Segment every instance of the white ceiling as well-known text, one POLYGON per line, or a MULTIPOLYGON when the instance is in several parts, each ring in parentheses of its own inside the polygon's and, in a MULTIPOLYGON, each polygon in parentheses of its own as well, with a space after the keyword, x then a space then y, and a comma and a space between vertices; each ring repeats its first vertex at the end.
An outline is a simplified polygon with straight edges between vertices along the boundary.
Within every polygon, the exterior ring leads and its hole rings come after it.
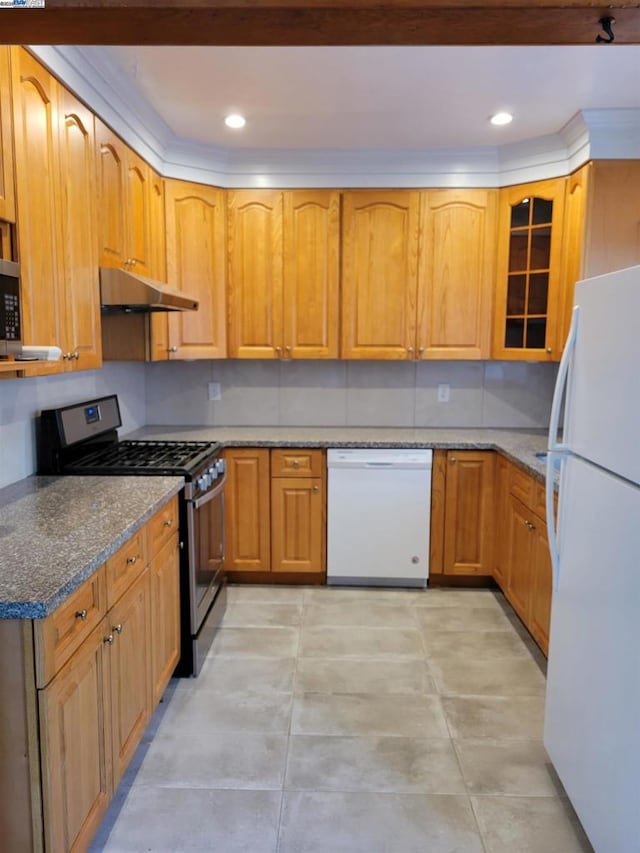
POLYGON ((418 149, 504 145, 556 133, 581 109, 640 108, 640 46, 596 45, 589 47, 270 47, 123 47, 83 49, 100 52, 119 67, 178 138, 225 148, 282 149, 418 149), (232 132, 223 125, 223 116, 236 110, 248 117, 245 130, 232 132), (493 128, 487 118, 496 110, 511 110, 516 118, 508 128, 493 128))

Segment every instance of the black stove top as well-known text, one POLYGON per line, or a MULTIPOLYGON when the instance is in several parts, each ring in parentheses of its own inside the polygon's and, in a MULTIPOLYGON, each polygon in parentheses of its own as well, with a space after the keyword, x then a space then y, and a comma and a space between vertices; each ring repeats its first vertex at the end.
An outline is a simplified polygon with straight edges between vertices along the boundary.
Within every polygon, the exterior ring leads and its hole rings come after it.
POLYGON ((220 445, 214 442, 182 441, 123 440, 110 444, 77 459, 67 466, 67 470, 79 473, 114 474, 176 474, 191 478, 202 466, 219 453, 220 445))

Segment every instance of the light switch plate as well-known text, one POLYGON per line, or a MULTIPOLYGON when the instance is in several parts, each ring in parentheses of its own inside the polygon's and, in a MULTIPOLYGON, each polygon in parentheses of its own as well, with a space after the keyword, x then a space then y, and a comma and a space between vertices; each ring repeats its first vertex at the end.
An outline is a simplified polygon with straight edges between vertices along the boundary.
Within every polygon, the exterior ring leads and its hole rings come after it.
POLYGON ((221 383, 217 382, 209 382, 208 385, 208 399, 211 401, 221 400, 221 383))
POLYGON ((450 396, 450 385, 446 383, 442 383, 437 385, 437 398, 438 402, 449 402, 450 396))

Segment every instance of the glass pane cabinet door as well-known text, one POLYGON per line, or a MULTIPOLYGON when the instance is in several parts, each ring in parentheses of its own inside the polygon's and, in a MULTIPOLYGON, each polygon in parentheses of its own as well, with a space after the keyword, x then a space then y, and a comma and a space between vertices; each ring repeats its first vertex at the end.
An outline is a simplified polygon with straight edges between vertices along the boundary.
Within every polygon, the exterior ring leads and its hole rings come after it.
POLYGON ((554 251, 558 236, 555 232, 563 200, 562 192, 548 192, 549 186, 562 185, 561 181, 544 182, 544 186, 511 188, 502 215, 502 240, 504 265, 498 285, 499 292, 504 287, 502 307, 498 301, 494 342, 494 357, 552 359, 558 357, 554 340, 556 327, 558 266, 554 251), (537 194, 538 187, 544 192, 537 194), (505 237, 509 245, 504 245, 505 237))

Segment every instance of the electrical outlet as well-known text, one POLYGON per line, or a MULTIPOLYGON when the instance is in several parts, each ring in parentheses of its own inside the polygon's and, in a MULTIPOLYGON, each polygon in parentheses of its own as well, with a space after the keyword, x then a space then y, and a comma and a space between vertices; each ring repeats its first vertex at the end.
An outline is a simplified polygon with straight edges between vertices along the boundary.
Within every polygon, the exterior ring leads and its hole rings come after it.
POLYGON ((208 399, 211 401, 221 400, 221 383, 217 382, 209 382, 208 385, 208 399))
POLYGON ((450 396, 450 385, 446 383, 442 383, 437 385, 437 398, 438 402, 449 402, 450 396))

